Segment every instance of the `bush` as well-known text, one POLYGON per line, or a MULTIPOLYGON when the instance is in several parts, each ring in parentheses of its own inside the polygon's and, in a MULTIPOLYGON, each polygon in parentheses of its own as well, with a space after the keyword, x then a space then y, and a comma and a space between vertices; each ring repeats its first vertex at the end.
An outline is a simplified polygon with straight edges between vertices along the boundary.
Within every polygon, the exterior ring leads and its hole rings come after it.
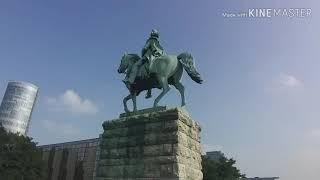
POLYGON ((7 180, 41 180, 45 178, 46 173, 45 166, 46 166, 42 160, 42 155, 41 150, 36 147, 36 143, 32 141, 32 138, 23 136, 22 135, 6 132, 4 128, 0 125, 0 179, 7 180))
POLYGON ((222 157, 217 161, 210 160, 207 156, 202 156, 203 180, 237 180, 243 178, 245 178, 245 175, 240 173, 240 170, 235 167, 234 166, 236 162, 235 160, 231 159, 227 159, 226 157, 222 157))

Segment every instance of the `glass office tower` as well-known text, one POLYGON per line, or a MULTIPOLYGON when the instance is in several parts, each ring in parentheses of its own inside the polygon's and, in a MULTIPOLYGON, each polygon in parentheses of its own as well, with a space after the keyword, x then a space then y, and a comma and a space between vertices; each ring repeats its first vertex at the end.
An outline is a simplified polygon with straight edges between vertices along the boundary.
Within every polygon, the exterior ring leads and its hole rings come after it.
POLYGON ((1 104, 0 109, 0 122, 4 128, 8 131, 15 133, 19 133, 22 135, 26 135, 28 131, 29 125, 30 120, 32 112, 36 99, 38 91, 38 87, 30 83, 24 82, 14 81, 9 82, 1 104))

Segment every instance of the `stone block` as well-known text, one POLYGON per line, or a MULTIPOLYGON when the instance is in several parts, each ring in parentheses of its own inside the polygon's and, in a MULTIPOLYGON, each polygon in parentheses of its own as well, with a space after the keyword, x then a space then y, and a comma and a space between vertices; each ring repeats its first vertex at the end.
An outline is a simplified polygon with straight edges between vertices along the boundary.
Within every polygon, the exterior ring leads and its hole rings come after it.
POLYGON ((159 178, 160 176, 160 164, 156 163, 145 163, 144 170, 144 172, 143 177, 146 178, 159 178))
POLYGON ((163 164, 161 165, 160 166, 160 176, 164 178, 168 177, 172 177, 174 176, 173 173, 173 164, 163 164))
POLYGON ((144 150, 143 155, 146 156, 159 156, 161 153, 162 149, 162 145, 156 144, 158 145, 149 145, 144 147, 144 150))
POLYGON ((104 122, 103 125, 104 132, 101 139, 100 146, 100 157, 97 165, 96 176, 96 180, 160 180, 202 180, 201 163, 200 128, 199 124, 192 120, 185 112, 178 108, 170 109, 165 109, 161 108, 156 111, 149 110, 127 115, 122 114, 120 118, 104 122))
POLYGON ((162 155, 172 155, 173 151, 173 145, 171 144, 162 144, 162 149, 163 147, 162 151, 162 155))

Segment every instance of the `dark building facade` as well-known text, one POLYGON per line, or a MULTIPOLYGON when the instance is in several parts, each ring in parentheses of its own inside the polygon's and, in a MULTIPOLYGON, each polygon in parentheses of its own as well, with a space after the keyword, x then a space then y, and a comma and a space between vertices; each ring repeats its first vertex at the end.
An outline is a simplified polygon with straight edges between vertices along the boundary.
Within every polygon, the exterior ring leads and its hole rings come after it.
POLYGON ((211 152, 206 152, 206 157, 210 159, 211 160, 215 161, 219 161, 221 157, 222 158, 225 157, 223 153, 220 151, 209 151, 211 152))
POLYGON ((252 178, 246 178, 246 180, 275 180, 280 178, 278 177, 256 177, 252 178))
POLYGON ((93 180, 95 175, 95 169, 96 165, 97 157, 99 157, 99 137, 94 139, 89 139, 85 140, 62 143, 46 145, 39 146, 42 150, 42 158, 47 164, 48 180, 93 180))

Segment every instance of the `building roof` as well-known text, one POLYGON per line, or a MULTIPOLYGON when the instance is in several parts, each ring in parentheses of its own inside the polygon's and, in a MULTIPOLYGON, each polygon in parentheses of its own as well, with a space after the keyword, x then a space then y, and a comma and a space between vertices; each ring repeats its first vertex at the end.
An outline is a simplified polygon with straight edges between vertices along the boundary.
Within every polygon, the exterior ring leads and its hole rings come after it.
POLYGON ((246 180, 272 180, 279 179, 279 177, 256 177, 252 178, 246 178, 246 180))

